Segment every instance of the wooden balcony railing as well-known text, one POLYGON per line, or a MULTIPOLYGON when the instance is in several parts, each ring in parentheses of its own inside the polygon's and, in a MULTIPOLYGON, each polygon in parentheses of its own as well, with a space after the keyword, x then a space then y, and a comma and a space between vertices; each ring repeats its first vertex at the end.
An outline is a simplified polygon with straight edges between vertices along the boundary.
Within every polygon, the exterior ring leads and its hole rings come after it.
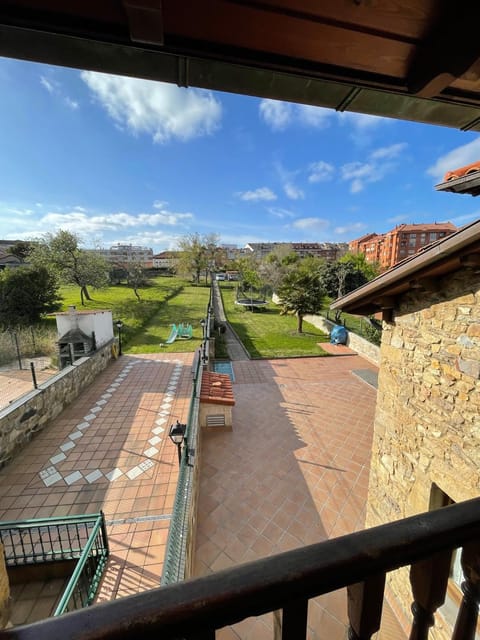
MULTIPOLYGON (((344 587, 348 588, 349 640, 366 640, 379 629, 386 573, 410 564, 413 615, 410 640, 426 639, 436 610, 444 601, 453 550, 463 546, 462 561, 465 578, 463 589, 464 596, 452 636, 453 640, 474 640, 480 594, 480 499, 475 499, 427 513, 263 559, 203 577, 171 585, 34 624, 0 632, 0 640, 51 640, 63 638, 73 640, 161 639, 166 640, 214 640, 218 629, 249 617, 282 610, 282 624, 277 636, 283 640, 300 640, 306 637, 308 599, 344 587)), ((317 636, 322 637, 321 630, 317 630, 317 636)))

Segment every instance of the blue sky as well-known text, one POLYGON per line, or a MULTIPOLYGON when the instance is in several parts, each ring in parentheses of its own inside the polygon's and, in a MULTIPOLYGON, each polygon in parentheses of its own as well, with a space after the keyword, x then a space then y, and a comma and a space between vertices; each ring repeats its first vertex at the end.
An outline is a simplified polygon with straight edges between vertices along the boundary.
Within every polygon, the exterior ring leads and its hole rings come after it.
POLYGON ((118 242, 145 245, 157 252, 175 247, 178 238, 194 232, 219 234, 221 242, 243 246, 250 241, 347 241, 369 232, 385 232, 396 224, 450 221, 460 226, 480 217, 480 202, 472 197, 438 192, 433 189, 446 171, 480 159, 480 138, 478 134, 419 124, 255 98, 201 90, 0 58, 0 239, 30 239, 65 228, 78 234, 86 247, 109 246, 118 242))

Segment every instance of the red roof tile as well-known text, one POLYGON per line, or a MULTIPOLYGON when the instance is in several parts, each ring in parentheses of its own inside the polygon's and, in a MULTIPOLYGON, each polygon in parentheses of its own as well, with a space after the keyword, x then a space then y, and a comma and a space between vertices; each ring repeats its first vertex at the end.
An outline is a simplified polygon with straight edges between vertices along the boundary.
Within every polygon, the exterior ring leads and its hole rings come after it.
POLYGON ((231 405, 235 405, 231 380, 229 375, 205 371, 203 374, 200 395, 200 401, 216 404, 231 405))

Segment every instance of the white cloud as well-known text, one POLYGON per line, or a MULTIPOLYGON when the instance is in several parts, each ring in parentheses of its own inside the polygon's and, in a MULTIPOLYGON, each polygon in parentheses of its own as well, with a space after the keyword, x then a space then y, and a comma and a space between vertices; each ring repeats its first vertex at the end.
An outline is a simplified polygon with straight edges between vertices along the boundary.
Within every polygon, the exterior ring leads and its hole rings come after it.
POLYGON ((397 143, 391 145, 387 147, 382 147, 377 149, 370 154, 370 158, 373 160, 388 159, 399 157, 397 156, 408 147, 407 143, 397 143))
POLYGON ((312 217, 305 218, 299 219, 292 223, 292 227, 302 230, 323 231, 329 227, 329 222, 324 219, 312 217))
POLYGON ((308 105, 295 105, 295 110, 298 120, 304 125, 320 129, 326 128, 330 126, 332 120, 335 116, 335 110, 308 105))
POLYGON ((343 235, 355 233, 363 231, 367 227, 366 223, 358 222, 356 223, 348 224, 343 226, 339 226, 334 229, 335 234, 343 235))
POLYGON ((471 142, 456 148, 438 158, 434 164, 427 169, 427 173, 438 180, 442 179, 445 173, 447 172, 477 161, 480 157, 480 136, 471 142))
POLYGON ((313 163, 309 166, 310 174, 308 179, 310 183, 324 182, 328 181, 332 179, 335 171, 334 166, 324 161, 320 161, 313 163))
POLYGON ((276 194, 270 189, 266 187, 262 187, 252 191, 239 192, 236 194, 241 200, 254 202, 259 201, 269 201, 276 200, 277 198, 276 194))
POLYGON ((283 208, 271 207, 266 210, 273 216, 281 219, 290 218, 294 218, 296 214, 289 210, 283 208))
POLYGON ((79 103, 76 101, 68 97, 65 97, 64 100, 65 104, 70 108, 73 110, 77 110, 79 107, 79 103))
POLYGON ((293 182, 287 181, 283 186, 285 193, 289 199, 294 200, 304 199, 305 195, 302 189, 296 186, 293 182))
POLYGON ((341 176, 342 180, 351 182, 350 187, 351 193, 357 193, 363 190, 366 183, 374 182, 380 180, 381 176, 377 172, 377 168, 374 164, 358 162, 346 163, 341 168, 341 176))
POLYGON ((121 77, 82 70, 81 77, 116 124, 136 135, 145 133, 151 136, 154 142, 165 143, 172 139, 187 141, 196 137, 213 134, 220 126, 222 107, 210 91, 180 88, 175 85, 134 78, 121 77))
POLYGON ((64 94, 61 84, 57 80, 41 75, 40 80, 41 85, 53 96, 58 96, 63 102, 66 106, 73 110, 77 110, 79 107, 79 103, 64 94))
POLYGON ((293 106, 289 103, 268 99, 261 100, 259 108, 262 119, 274 130, 280 131, 286 128, 290 123, 293 117, 293 106))
POLYGON ((166 205, 167 207, 168 202, 166 201, 155 200, 153 203, 153 207, 156 209, 164 209, 166 205))
POLYGON ((412 218, 410 214, 400 214, 395 216, 394 216, 387 219, 387 222, 396 223, 405 223, 408 219, 412 218))
POLYGON ((403 150, 407 148, 406 143, 397 143, 386 147, 382 147, 370 153, 366 162, 360 162, 358 161, 344 164, 340 169, 341 179, 350 183, 350 192, 353 194, 362 192, 367 184, 377 182, 381 180, 396 167, 396 160, 403 150))
POLYGON ((53 81, 48 80, 45 76, 40 76, 40 82, 45 89, 51 94, 55 93, 57 89, 53 81))

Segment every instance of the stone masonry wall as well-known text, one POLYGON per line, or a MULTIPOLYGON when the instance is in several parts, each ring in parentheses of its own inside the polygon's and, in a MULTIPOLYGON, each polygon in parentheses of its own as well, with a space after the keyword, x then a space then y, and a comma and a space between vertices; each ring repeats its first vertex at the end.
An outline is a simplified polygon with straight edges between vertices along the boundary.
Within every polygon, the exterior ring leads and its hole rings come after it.
MULTIPOLYGON (((384 324, 366 524, 369 527, 428 511, 433 482, 456 502, 479 496, 480 479, 480 278, 471 271, 463 270, 440 282, 440 293, 410 292, 403 297, 392 324, 384 324)), ((404 614, 408 618, 412 599, 407 569, 389 575, 390 590, 404 614)), ((450 637, 447 633, 448 626, 438 615, 436 625, 429 637, 438 640, 450 637)))
POLYGON ((74 400, 85 387, 89 385, 102 370, 106 368, 111 358, 111 349, 113 341, 106 344, 93 355, 79 359, 73 365, 66 368, 33 391, 23 396, 6 408, 0 411, 0 468, 10 461, 19 450, 52 420, 56 417, 74 400))

